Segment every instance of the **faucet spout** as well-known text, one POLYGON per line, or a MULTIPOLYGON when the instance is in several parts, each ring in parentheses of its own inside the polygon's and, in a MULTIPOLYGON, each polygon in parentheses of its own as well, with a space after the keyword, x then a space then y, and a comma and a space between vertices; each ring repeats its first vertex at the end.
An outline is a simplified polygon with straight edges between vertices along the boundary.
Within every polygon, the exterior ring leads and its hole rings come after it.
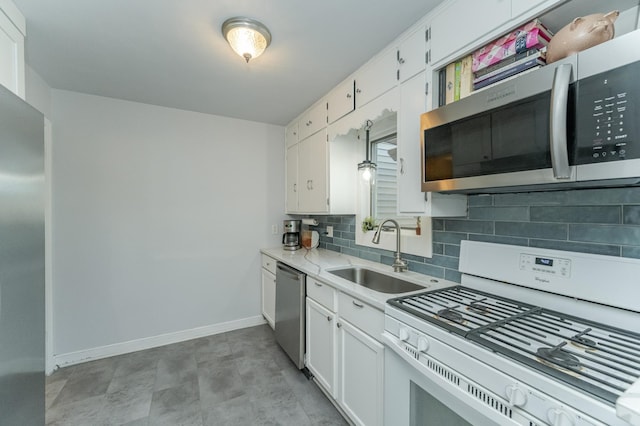
POLYGON ((374 234, 372 241, 375 244, 379 244, 382 230, 383 226, 388 222, 390 222, 395 226, 396 232, 396 247, 395 258, 394 262, 392 266, 395 272, 402 272, 408 270, 408 265, 406 261, 401 258, 401 228, 398 222, 392 219, 386 219, 380 223, 374 234))

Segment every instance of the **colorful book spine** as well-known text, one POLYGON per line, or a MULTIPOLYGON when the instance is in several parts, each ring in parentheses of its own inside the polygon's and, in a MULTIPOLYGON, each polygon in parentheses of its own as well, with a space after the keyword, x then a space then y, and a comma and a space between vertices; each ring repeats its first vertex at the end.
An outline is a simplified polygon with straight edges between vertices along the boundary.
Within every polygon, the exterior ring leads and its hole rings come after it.
POLYGON ((507 68, 498 74, 491 77, 485 79, 477 83, 474 83, 474 90, 482 88, 498 82, 502 80, 530 69, 544 65, 544 62, 539 59, 531 59, 521 64, 513 67, 507 68))
POLYGON ((486 74, 480 76, 476 76, 476 77, 473 81, 474 85, 488 78, 498 75, 506 70, 537 59, 544 60, 541 56, 539 52, 535 54, 529 56, 525 56, 511 63, 506 65, 486 74))
POLYGON ((471 69, 472 65, 472 56, 468 55, 461 60, 460 86, 460 99, 464 98, 472 93, 473 89, 473 80, 474 76, 471 69))
POLYGON ((460 100, 461 78, 461 68, 462 62, 457 60, 454 64, 454 96, 453 100, 455 101, 460 100))
POLYGON ((483 76, 505 67, 530 56, 544 57, 546 53, 544 49, 529 49, 525 51, 518 53, 503 60, 493 65, 486 68, 480 70, 474 73, 475 78, 479 78, 483 76))
POLYGON ((451 63, 446 66, 446 93, 445 98, 446 104, 450 104, 450 103, 454 102, 454 98, 455 76, 455 63, 451 63))

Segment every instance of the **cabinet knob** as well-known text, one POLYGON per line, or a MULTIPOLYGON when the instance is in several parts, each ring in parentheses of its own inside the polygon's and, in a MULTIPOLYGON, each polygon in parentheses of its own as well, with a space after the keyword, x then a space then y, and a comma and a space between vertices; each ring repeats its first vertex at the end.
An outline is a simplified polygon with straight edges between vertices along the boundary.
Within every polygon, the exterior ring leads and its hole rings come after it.
POLYGON ((337 328, 341 328, 342 326, 342 324, 341 323, 337 323, 337 328))
POLYGON ((398 62, 400 63, 398 64, 402 64, 401 65, 405 63, 405 60, 403 58, 399 58, 398 62))
POLYGON ((346 97, 350 99, 352 96, 350 93, 347 93, 346 97))
POLYGON ((361 93, 361 89, 357 88, 359 89, 356 89, 356 93, 359 93, 357 94, 361 93))
POLYGON ((329 321, 331 321, 331 316, 327 316, 327 321, 331 322, 329 321))

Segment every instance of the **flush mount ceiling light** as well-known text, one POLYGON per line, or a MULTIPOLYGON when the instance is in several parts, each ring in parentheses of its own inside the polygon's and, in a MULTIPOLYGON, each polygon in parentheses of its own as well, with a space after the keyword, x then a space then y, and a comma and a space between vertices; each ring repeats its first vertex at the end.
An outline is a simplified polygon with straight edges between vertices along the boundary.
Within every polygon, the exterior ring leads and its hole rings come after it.
POLYGON ((260 56, 269 45, 271 41, 271 35, 268 29, 261 23, 255 20, 243 17, 233 17, 225 21, 222 26, 222 33, 234 51, 245 59, 247 63, 251 60, 260 56))

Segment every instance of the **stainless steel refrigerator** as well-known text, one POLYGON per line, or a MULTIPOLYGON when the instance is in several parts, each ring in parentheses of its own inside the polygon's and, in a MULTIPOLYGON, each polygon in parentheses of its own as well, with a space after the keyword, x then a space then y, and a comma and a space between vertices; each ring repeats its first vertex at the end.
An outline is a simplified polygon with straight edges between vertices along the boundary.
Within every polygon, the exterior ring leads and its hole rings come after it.
POLYGON ((44 399, 45 395, 44 355, 45 335, 44 185, 44 119, 42 114, 0 85, 0 424, 4 426, 18 426, 44 425, 45 419, 44 399))

